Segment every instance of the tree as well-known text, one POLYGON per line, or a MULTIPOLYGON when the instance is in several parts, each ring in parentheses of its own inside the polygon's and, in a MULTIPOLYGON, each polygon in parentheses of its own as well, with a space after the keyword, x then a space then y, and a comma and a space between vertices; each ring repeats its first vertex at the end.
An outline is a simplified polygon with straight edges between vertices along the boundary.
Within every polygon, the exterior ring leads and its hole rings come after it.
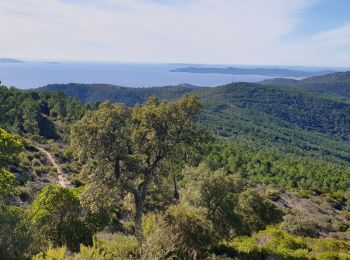
POLYGON ((4 169, 0 169, 0 204, 2 204, 11 193, 14 187, 16 186, 17 182, 17 181, 14 175, 6 170, 4 169))
POLYGON ((205 210, 187 205, 176 204, 171 206, 163 213, 158 212, 149 214, 144 218, 143 230, 146 238, 142 248, 142 259, 204 259, 208 252, 220 241, 221 237, 216 235, 211 221, 206 218, 205 210))
POLYGON ((281 224, 281 229, 287 231, 292 234, 298 236, 304 236, 315 237, 318 233, 318 229, 317 222, 310 219, 307 219, 301 216, 299 216, 289 215, 291 214, 284 216, 283 221, 281 224))
POLYGON ((25 211, 19 207, 6 205, 8 199, 14 188, 18 183, 14 175, 4 168, 10 163, 16 160, 19 153, 24 149, 20 138, 12 135, 0 128, 0 259, 17 259, 22 258, 24 253, 29 245, 31 239, 25 221, 25 211))
POLYGON ((4 129, 0 128, 0 168, 4 167, 10 162, 15 160, 19 153, 23 151, 23 146, 20 138, 12 135, 5 131, 4 129))
POLYGON ((244 232, 250 234, 261 230, 266 228, 266 226, 280 222, 282 218, 282 212, 273 204, 268 200, 264 198, 255 190, 248 190, 241 193, 239 197, 236 209, 237 214, 241 216, 244 228, 244 232))
POLYGON ((211 246, 215 245, 218 240, 218 238, 213 230, 211 222, 206 219, 205 214, 199 209, 188 206, 176 205, 168 208, 164 218, 169 237, 173 236, 177 239, 174 244, 174 248, 182 259, 181 253, 186 253, 192 259, 197 259, 197 256, 200 255, 199 259, 203 258, 202 254, 204 256, 211 246))
POLYGON ((25 209, 17 206, 6 206, 0 203, 0 259, 27 259, 23 256, 30 254, 29 249, 32 240, 29 223, 27 221, 27 215, 25 209))
POLYGON ((15 161, 20 153, 23 149, 23 146, 20 138, 7 133, 4 129, 0 128, 0 204, 6 201, 5 200, 10 194, 14 187, 17 183, 15 176, 11 173, 4 169, 9 163, 15 161))
POLYGON ((238 197, 243 188, 243 182, 240 176, 235 174, 228 174, 223 170, 211 171, 205 164, 201 164, 196 168, 188 167, 183 172, 184 177, 182 195, 182 203, 191 205, 196 207, 200 207, 205 209, 206 216, 213 224, 216 233, 223 238, 229 238, 234 234, 240 233, 241 221, 240 216, 236 213, 235 209, 237 205, 238 197))
POLYGON ((91 159, 97 168, 102 167, 104 171, 98 171, 91 178, 92 182, 105 182, 111 186, 132 194, 134 199, 135 212, 134 216, 135 226, 135 234, 139 241, 143 241, 142 226, 142 216, 146 199, 151 183, 156 183, 156 179, 161 179, 168 173, 162 166, 168 161, 181 153, 184 144, 192 144, 197 140, 198 132, 194 124, 193 120, 198 113, 201 106, 197 98, 192 96, 186 96, 175 102, 159 102, 156 98, 150 97, 145 104, 128 108, 120 104, 102 103, 97 111, 91 112, 84 116, 81 121, 73 125, 71 137, 73 149, 80 160, 86 163, 91 159))
POLYGON ((42 238, 44 242, 50 242, 57 246, 67 245, 72 250, 78 250, 80 243, 88 244, 92 242, 92 232, 87 225, 87 224, 81 216, 81 210, 80 202, 77 195, 74 191, 64 187, 51 185, 47 185, 39 193, 29 208, 29 215, 34 228, 39 231, 36 237, 40 239, 42 238))

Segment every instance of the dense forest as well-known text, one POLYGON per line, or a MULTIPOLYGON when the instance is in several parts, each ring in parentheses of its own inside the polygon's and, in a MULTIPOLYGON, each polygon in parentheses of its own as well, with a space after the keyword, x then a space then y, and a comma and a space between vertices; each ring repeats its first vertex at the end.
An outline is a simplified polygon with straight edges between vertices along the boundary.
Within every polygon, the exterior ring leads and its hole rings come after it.
POLYGON ((212 88, 195 87, 186 85, 170 87, 140 88, 129 88, 106 85, 85 85, 81 84, 51 85, 40 89, 40 91, 58 91, 77 98, 83 102, 92 104, 109 100, 113 103, 123 103, 129 106, 142 103, 150 96, 155 96, 162 100, 173 100, 187 94, 192 94, 198 96, 203 105, 198 123, 210 129, 215 135, 230 138, 249 140, 273 147, 277 146, 281 149, 302 154, 307 150, 307 154, 313 154, 317 157, 326 157, 331 161, 337 160, 347 164, 350 157, 350 148, 348 140, 349 126, 349 112, 350 102, 333 96, 316 95, 299 89, 274 86, 262 86, 258 84, 242 83, 235 83, 229 85, 212 88))
POLYGON ((333 73, 325 75, 311 77, 300 80, 294 80, 290 79, 280 78, 269 80, 262 81, 261 83, 267 85, 291 86, 302 89, 317 93, 329 94, 341 97, 350 98, 350 72, 348 71, 344 72, 333 73))
POLYGON ((311 93, 304 89, 244 83, 236 83, 214 88, 205 88, 186 85, 136 89, 107 85, 50 85, 41 89, 27 91, 4 87, 0 89, 0 259, 333 259, 350 259, 350 100, 329 95, 311 93))

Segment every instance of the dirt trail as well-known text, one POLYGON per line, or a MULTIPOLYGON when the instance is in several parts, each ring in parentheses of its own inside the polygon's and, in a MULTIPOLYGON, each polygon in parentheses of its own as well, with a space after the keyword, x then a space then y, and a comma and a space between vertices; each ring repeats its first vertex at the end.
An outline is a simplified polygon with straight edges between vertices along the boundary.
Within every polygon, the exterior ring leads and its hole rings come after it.
POLYGON ((44 154, 47 158, 50 163, 55 167, 58 174, 58 179, 57 183, 60 185, 64 187, 67 187, 71 185, 71 183, 63 172, 60 167, 56 162, 54 158, 51 154, 51 153, 46 150, 43 148, 37 145, 34 145, 33 143, 33 147, 44 154))

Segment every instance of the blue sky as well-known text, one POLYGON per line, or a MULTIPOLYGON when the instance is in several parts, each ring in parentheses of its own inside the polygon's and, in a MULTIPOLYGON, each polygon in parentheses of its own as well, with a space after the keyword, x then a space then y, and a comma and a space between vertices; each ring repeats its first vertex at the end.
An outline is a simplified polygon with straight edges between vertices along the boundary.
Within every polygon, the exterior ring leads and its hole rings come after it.
POLYGON ((318 33, 345 25, 350 23, 350 0, 318 0, 313 2, 315 3, 306 8, 302 11, 300 17, 300 23, 289 34, 290 37, 306 37, 318 33))
POLYGON ((0 0, 0 34, 2 39, 0 43, 0 57, 13 57, 23 59, 111 61, 142 62, 168 62, 220 64, 293 65, 328 66, 350 67, 350 0, 0 0))

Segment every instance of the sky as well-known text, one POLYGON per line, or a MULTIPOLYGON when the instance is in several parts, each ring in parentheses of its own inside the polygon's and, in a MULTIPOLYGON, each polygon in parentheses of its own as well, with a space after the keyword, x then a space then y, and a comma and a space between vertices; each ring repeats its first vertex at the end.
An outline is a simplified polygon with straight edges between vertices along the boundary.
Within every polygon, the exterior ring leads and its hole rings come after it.
POLYGON ((29 60, 142 62, 264 65, 285 65, 350 67, 350 0, 0 0, 0 57, 8 57, 29 60))

